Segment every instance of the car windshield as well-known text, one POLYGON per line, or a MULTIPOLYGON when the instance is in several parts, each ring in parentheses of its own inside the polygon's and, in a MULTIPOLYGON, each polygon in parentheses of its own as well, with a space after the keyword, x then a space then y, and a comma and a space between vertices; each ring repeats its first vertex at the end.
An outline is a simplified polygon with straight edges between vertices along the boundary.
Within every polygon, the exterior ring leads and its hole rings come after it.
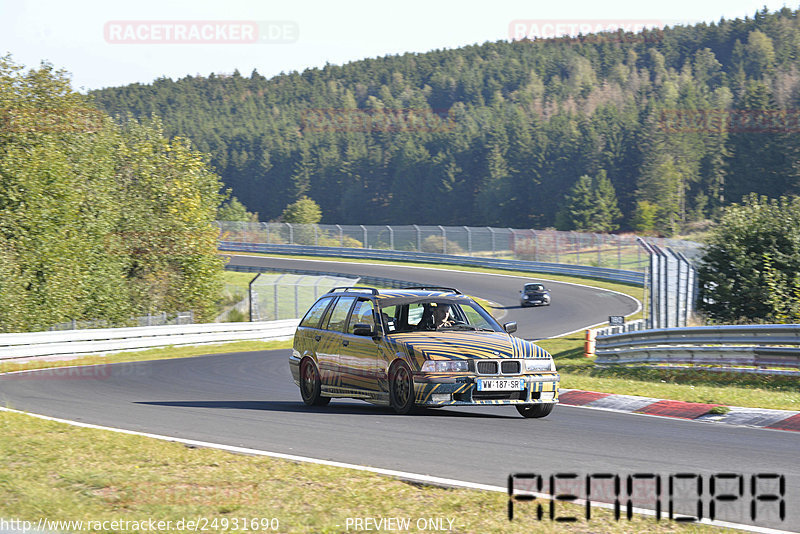
POLYGON ((502 328, 484 309, 474 302, 464 299, 413 299, 412 301, 399 303, 380 307, 380 315, 387 334, 411 332, 434 331, 482 331, 503 332, 502 328))
POLYGON ((526 284, 525 287, 525 291, 540 291, 544 290, 544 286, 541 284, 526 284))

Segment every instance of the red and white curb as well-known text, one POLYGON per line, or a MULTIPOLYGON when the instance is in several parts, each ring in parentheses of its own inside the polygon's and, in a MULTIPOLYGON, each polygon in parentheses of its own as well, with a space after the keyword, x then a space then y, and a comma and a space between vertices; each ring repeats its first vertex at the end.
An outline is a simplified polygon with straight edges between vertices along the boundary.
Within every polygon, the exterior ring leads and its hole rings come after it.
POLYGON ((642 414, 751 427, 800 432, 800 412, 794 411, 724 406, 730 411, 723 413, 711 413, 713 409, 725 405, 700 403, 659 399, 646 397, 567 389, 559 389, 559 404, 592 408, 625 413, 642 414))

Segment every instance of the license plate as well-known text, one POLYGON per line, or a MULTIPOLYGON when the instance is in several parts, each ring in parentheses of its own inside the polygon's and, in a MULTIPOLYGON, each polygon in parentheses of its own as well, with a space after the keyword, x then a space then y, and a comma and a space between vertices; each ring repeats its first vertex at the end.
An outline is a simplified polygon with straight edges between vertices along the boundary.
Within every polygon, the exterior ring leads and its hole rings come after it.
POLYGON ((525 389, 524 379, 477 379, 477 391, 508 391, 521 390, 525 389))

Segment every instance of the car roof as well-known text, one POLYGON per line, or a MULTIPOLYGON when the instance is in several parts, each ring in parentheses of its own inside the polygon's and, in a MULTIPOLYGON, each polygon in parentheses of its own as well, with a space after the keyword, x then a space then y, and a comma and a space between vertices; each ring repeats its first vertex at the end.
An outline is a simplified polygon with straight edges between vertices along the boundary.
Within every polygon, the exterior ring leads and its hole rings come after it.
POLYGON ((432 286, 425 286, 402 289, 386 289, 380 290, 369 287, 354 286, 350 287, 336 287, 331 289, 326 295, 349 295, 370 296, 375 298, 383 305, 390 305, 394 303, 418 301, 433 298, 440 298, 454 302, 462 301, 463 302, 471 301, 471 298, 460 293, 458 289, 432 286))

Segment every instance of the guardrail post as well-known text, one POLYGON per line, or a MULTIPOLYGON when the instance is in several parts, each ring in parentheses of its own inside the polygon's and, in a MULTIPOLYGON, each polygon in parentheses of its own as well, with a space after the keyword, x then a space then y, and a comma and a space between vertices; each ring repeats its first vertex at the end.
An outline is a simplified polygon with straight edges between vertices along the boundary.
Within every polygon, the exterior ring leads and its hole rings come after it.
POLYGON ((367 229, 364 225, 360 225, 361 228, 363 232, 363 248, 369 248, 368 243, 368 234, 367 229))
POLYGON ((415 228, 417 236, 417 252, 421 252, 421 235, 420 228, 415 224, 412 226, 415 228))
POLYGON ((447 246, 446 231, 444 227, 440 225, 438 226, 442 233, 443 242, 442 247, 442 253, 446 255, 447 253, 447 246))
POLYGON ((472 241, 472 233, 470 227, 466 226, 463 226, 467 233, 468 247, 468 252, 469 256, 473 256, 472 241))

